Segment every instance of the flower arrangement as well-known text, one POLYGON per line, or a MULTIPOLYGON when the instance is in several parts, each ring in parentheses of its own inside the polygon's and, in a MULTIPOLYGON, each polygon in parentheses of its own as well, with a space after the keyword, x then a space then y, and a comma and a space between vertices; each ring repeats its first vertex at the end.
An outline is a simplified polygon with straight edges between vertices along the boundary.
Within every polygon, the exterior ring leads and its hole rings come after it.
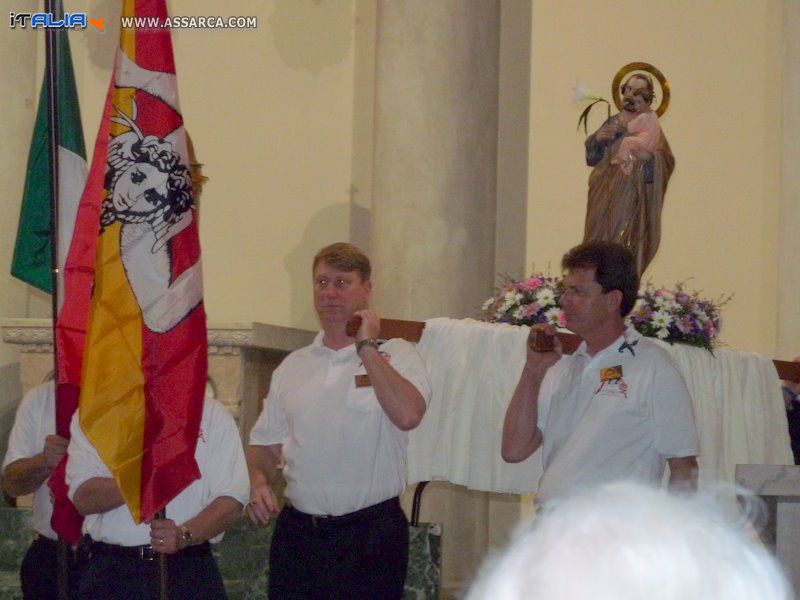
POLYGON ((549 323, 563 327, 565 323, 563 312, 559 306, 559 301, 561 290, 561 282, 560 278, 545 276, 541 274, 535 274, 519 282, 508 276, 504 276, 501 286, 496 289, 495 295, 484 303, 482 308, 486 321, 508 323, 514 325, 532 325, 538 323, 549 323))
MULTIPOLYGON (((637 302, 625 321, 643 335, 664 340, 672 344, 677 342, 704 348, 710 351, 718 344, 718 336, 721 325, 721 309, 732 299, 731 295, 712 301, 701 297, 699 291, 687 292, 684 288, 685 282, 677 282, 673 289, 657 288, 649 281, 640 292, 637 302)), ((562 286, 561 278, 535 274, 519 282, 505 275, 494 296, 488 299, 482 307, 485 321, 518 325, 532 325, 538 323, 550 323, 561 327, 565 325, 564 315, 558 304, 562 286)))
POLYGON ((684 289, 685 282, 676 283, 674 289, 657 288, 649 281, 640 292, 639 299, 627 319, 639 332, 646 336, 656 337, 672 344, 676 342, 705 348, 710 351, 719 343, 717 338, 721 325, 721 309, 731 300, 732 295, 726 296, 714 301, 702 298, 698 291, 688 292, 684 289))

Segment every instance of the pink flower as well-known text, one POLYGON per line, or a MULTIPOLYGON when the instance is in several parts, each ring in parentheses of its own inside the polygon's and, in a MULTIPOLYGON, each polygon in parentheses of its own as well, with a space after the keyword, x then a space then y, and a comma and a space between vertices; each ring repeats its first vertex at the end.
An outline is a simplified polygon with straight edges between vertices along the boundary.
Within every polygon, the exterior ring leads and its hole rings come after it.
POLYGON ((533 291, 542 285, 542 278, 538 276, 533 276, 519 283, 521 289, 529 292, 533 291))

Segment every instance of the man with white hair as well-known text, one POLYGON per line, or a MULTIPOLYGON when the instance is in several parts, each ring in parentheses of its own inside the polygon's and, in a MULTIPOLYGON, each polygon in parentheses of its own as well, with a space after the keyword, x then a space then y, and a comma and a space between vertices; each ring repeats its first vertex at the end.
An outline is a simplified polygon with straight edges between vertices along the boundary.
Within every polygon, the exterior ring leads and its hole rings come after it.
POLYGON ((635 482, 617 482, 581 492, 565 499, 539 514, 531 525, 523 526, 509 547, 497 558, 487 563, 466 600, 519 600, 530 598, 541 600, 705 600, 715 598, 730 600, 790 600, 792 592, 776 560, 766 549, 746 536, 743 525, 729 520, 711 499, 693 495, 676 495, 635 482))

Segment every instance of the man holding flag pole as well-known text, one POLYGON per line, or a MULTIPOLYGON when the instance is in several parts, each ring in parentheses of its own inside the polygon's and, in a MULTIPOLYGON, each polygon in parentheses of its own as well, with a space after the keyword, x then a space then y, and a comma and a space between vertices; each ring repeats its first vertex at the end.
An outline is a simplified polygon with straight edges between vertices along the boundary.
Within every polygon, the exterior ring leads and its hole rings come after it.
MULTIPOLYGON (((12 265, 12 275, 52 296, 53 322, 63 299, 63 282, 60 275, 70 243, 77 205, 86 179, 86 161, 80 114, 67 33, 66 29, 48 29, 46 33, 46 59, 45 76, 34 128, 17 237, 12 265)), ((56 395, 54 383, 49 382, 31 390, 24 398, 18 410, 3 465, 3 490, 12 497, 33 493, 32 527, 36 536, 22 564, 20 578, 24 598, 66 598, 76 582, 78 568, 74 546, 78 535, 59 538, 51 523, 53 509, 47 485, 56 467, 66 453, 68 432, 66 426, 56 431, 56 395)), ((80 519, 71 503, 63 496, 56 500, 65 522, 72 522, 71 531, 79 531, 80 519)), ((64 14, 61 0, 48 0, 44 9, 58 19, 64 14)), ((58 357, 59 346, 55 344, 54 355, 58 357)))
MULTIPOLYGON (((206 327, 202 298, 200 251, 185 132, 179 108, 170 30, 149 24, 147 29, 123 28, 88 178, 78 209, 75 231, 65 269, 65 302, 60 312, 56 331, 59 347, 59 388, 80 399, 72 421, 66 473, 69 495, 83 516, 89 556, 79 585, 79 598, 222 597, 225 589, 209 548, 239 516, 249 496, 248 477, 238 433, 230 415, 213 399, 204 399, 207 365, 206 327)), ((122 16, 167 19, 165 0, 124 0, 122 16)))

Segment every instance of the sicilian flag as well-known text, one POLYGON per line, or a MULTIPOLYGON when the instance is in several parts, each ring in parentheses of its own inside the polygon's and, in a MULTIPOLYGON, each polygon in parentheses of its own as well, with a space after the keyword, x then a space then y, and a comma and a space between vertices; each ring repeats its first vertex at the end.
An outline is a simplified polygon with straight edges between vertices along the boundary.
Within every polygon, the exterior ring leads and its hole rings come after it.
MULTIPOLYGON (((46 75, 41 92, 28 160, 27 172, 11 271, 12 275, 47 293, 53 293, 52 276, 52 245, 53 235, 51 223, 50 196, 53 184, 51 180, 50 133, 48 122, 48 83, 46 75)), ((77 208, 87 175, 86 155, 77 94, 69 43, 66 29, 57 29, 55 33, 58 50, 58 64, 54 66, 58 75, 58 127, 59 135, 58 148, 59 210, 57 258, 62 272, 70 242, 77 208)), ((59 302, 63 299, 62 280, 59 276, 59 302)))
MULTIPOLYGON (((65 301, 57 323, 57 340, 60 345, 59 388, 79 394, 80 425, 116 479, 135 522, 146 521, 200 475, 194 456, 202 410, 207 369, 207 338, 202 296, 200 250, 185 132, 179 106, 170 30, 154 27, 150 18, 147 29, 123 28, 86 186, 80 201, 73 239, 65 269, 65 301)), ((165 0, 125 0, 122 17, 167 18, 165 0)), ((68 419, 70 414, 58 414, 59 419, 68 419)))

